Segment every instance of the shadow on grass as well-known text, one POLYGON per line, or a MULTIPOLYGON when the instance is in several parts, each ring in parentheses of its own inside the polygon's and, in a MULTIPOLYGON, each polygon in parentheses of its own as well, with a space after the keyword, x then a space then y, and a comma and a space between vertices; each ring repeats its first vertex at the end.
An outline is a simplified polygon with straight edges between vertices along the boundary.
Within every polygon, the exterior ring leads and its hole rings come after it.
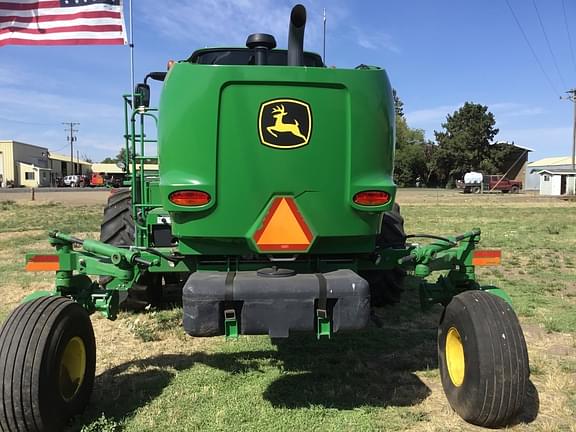
MULTIPOLYGON (((255 343, 247 336, 236 342, 222 344, 214 354, 201 352, 190 355, 165 354, 125 363, 108 370, 96 377, 94 392, 87 412, 76 421, 76 430, 81 428, 80 424, 90 424, 103 414, 109 419, 119 422, 130 417, 132 413, 160 395, 178 371, 192 370, 200 364, 230 373, 232 382, 236 376, 247 374, 246 379, 250 381, 250 374, 256 371, 278 377, 263 390, 262 397, 274 407, 293 409, 314 406, 339 409, 352 409, 360 407, 410 406, 420 403, 432 392, 413 372, 418 370, 437 369, 437 359, 435 342, 438 313, 423 315, 419 313, 416 303, 409 301, 395 307, 383 308, 377 311, 379 328, 373 326, 363 331, 351 333, 338 333, 330 340, 318 341, 313 334, 296 334, 289 339, 277 341, 272 345, 260 339, 255 343)), ((233 384, 228 391, 234 392, 233 384)))
MULTIPOLYGON (((189 371, 199 364, 230 373, 230 387, 223 391, 233 392, 236 386, 241 386, 244 379, 251 380, 254 372, 277 376, 261 394, 274 408, 300 409, 312 406, 349 410, 360 407, 414 406, 420 403, 431 394, 431 390, 415 375, 414 371, 437 370, 436 334, 441 308, 434 309, 431 313, 421 314, 414 295, 414 299, 392 308, 377 309, 378 325, 361 332, 336 334, 332 340, 317 341, 314 335, 297 334, 288 339, 275 341, 274 346, 260 342, 252 343, 248 337, 221 345, 215 353, 200 352, 191 355, 165 354, 125 363, 104 372, 96 378, 94 393, 89 409, 76 423, 90 424, 103 413, 109 419, 120 422, 127 419, 138 409, 158 397, 169 384, 178 371, 189 371)), ((518 423, 530 423, 536 418, 539 404, 537 389, 530 383, 526 408, 519 416, 518 423)))

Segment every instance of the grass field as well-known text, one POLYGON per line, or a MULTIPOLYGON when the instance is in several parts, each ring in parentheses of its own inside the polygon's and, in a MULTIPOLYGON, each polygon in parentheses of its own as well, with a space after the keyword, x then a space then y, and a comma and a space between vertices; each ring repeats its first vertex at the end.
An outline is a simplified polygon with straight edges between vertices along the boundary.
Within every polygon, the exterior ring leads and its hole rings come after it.
MULTIPOLYGON (((238 342, 226 342, 221 338, 204 339, 187 337, 180 328, 180 308, 136 314, 125 313, 114 323, 94 315, 93 320, 98 346, 97 379, 89 410, 71 425, 69 430, 98 431, 182 431, 205 430, 268 431, 317 430, 464 431, 481 429, 464 423, 450 409, 443 394, 438 373, 435 347, 436 327, 441 310, 438 306, 426 314, 420 313, 415 288, 409 283, 402 304, 394 308, 381 308, 377 313, 384 325, 353 334, 338 334, 330 341, 316 342, 314 335, 301 335, 274 346, 267 337, 242 337, 238 342)), ((526 406, 512 431, 576 431, 576 203, 530 196, 487 195, 471 197, 449 191, 405 190, 398 197, 409 233, 456 234, 477 226, 483 229, 483 246, 503 248, 503 266, 479 269, 481 282, 500 286, 511 295, 526 335, 531 363, 531 386, 526 406)), ((81 237, 97 238, 103 202, 83 205, 76 200, 73 206, 43 200, 32 203, 24 200, 0 201, 0 293, 3 299, 0 310, 2 320, 24 295, 34 290, 51 288, 52 275, 23 273, 24 252, 49 250, 45 232, 50 228, 65 228, 81 237)))

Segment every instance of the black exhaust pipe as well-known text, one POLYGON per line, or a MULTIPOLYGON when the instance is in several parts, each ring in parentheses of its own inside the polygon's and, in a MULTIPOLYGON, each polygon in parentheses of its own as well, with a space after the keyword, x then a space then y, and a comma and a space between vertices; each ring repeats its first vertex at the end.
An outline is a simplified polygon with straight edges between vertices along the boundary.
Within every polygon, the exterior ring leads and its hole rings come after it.
POLYGON ((303 46, 305 25, 306 23, 306 10, 304 6, 298 3, 291 11, 288 41, 287 66, 303 66, 304 64, 303 46))

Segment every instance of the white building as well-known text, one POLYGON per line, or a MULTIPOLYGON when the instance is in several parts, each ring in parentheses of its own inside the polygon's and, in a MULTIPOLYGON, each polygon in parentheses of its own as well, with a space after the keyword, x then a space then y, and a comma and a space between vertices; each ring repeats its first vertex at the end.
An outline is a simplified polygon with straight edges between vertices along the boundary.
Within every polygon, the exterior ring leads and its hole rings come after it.
POLYGON ((72 162, 69 156, 50 152, 47 148, 12 140, 0 140, 0 187, 27 187, 32 188, 58 185, 60 180, 67 175, 76 174, 90 174, 92 163, 75 158, 72 162))
POLYGON ((555 170, 547 169, 537 172, 540 176, 540 195, 553 195, 557 196, 564 195, 576 195, 576 170, 555 170))
POLYGON ((50 170, 48 165, 49 159, 49 153, 47 148, 28 144, 11 140, 0 140, 0 185, 4 187, 11 185, 15 187, 22 186, 29 187, 50 186, 50 170))
POLYGON ((568 170, 572 170, 572 158, 569 156, 564 156, 560 157, 550 157, 531 162, 527 165, 526 176, 524 187, 525 190, 539 190, 540 178, 539 172, 543 170, 560 170, 564 171, 568 170))

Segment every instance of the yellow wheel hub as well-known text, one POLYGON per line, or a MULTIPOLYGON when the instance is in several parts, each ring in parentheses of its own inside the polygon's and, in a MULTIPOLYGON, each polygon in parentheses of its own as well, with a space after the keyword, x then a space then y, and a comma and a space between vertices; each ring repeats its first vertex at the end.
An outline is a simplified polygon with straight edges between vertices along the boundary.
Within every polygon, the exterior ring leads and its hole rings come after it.
POLYGON ((76 336, 69 340, 63 352, 60 364, 59 382, 60 394, 65 401, 70 401, 77 393, 83 383, 86 367, 86 351, 84 343, 80 337, 76 336))
POLYGON ((459 332, 455 327, 451 327, 448 331, 446 338, 445 354, 448 372, 453 385, 457 387, 461 386, 464 380, 465 370, 465 359, 463 346, 459 332))

